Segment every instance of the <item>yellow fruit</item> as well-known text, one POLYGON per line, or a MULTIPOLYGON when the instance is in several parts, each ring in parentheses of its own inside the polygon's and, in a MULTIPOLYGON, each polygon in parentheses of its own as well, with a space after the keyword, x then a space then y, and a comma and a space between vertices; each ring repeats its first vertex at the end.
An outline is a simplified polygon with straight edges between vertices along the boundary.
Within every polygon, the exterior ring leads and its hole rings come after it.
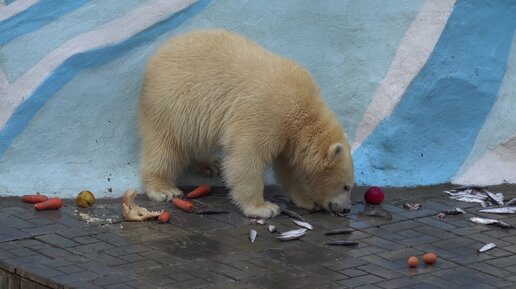
POLYGON ((87 191, 81 191, 78 195, 76 199, 76 205, 82 208, 87 208, 93 205, 95 201, 94 195, 89 191, 85 190, 87 191))

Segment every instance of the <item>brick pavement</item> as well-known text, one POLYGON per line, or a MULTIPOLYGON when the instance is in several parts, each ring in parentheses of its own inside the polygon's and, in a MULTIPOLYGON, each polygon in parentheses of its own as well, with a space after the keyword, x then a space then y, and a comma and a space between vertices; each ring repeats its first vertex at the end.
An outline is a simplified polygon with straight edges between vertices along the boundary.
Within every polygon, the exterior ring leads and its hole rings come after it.
MULTIPOLYGON (((230 214, 218 215, 202 215, 180 212, 166 204, 151 203, 142 196, 137 197, 137 203, 152 209, 166 208, 173 213, 169 224, 159 224, 155 221, 141 222, 121 222, 119 199, 111 200, 98 200, 94 207, 87 209, 76 208, 71 200, 65 200, 65 206, 59 211, 36 212, 27 204, 21 203, 18 198, 0 198, 0 288, 249 288, 355 288, 364 289, 385 288, 419 289, 434 288, 516 288, 516 229, 506 229, 470 223, 467 219, 473 215, 502 219, 516 224, 516 215, 492 215, 479 213, 476 205, 449 200, 440 187, 416 189, 410 192, 390 194, 382 206, 394 216, 392 220, 359 215, 364 207, 361 198, 364 188, 356 188, 353 197, 355 201, 351 214, 346 217, 333 217, 326 213, 313 213, 293 208, 315 227, 299 240, 282 243, 262 225, 252 225, 228 201, 225 189, 215 189, 211 196, 196 201, 196 205, 228 210, 230 214), (426 252, 434 252, 440 257, 434 266, 419 265, 417 269, 407 269, 406 260, 409 255, 421 256, 426 252), (442 210, 454 207, 464 207, 469 214, 438 219, 435 215, 442 210), (360 244, 355 247, 338 247, 325 245, 326 241, 343 239, 356 240, 360 244), (324 231, 352 226, 355 230, 351 235, 324 236, 324 231), (413 212, 403 209, 402 203, 409 200, 423 201, 423 209, 413 212), (88 224, 80 218, 79 213, 87 213, 104 221, 97 224, 88 224), (475 251, 486 242, 494 242, 499 247, 481 254, 475 251), (248 236, 250 228, 259 232, 255 243, 249 243, 248 236)), ((289 217, 283 215, 266 222, 275 225, 280 231, 295 228, 289 217)), ((277 193, 277 189, 269 188, 267 196, 272 197, 277 193)), ((516 196, 506 192, 507 198, 516 196)))

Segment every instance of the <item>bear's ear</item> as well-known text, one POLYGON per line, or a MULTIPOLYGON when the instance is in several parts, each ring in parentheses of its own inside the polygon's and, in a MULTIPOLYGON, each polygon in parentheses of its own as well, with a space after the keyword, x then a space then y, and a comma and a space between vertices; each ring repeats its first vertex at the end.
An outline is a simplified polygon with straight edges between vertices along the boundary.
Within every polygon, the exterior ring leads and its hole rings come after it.
POLYGON ((331 145, 330 145, 327 156, 326 160, 328 165, 332 164, 342 153, 343 151, 343 145, 340 143, 335 143, 331 145))

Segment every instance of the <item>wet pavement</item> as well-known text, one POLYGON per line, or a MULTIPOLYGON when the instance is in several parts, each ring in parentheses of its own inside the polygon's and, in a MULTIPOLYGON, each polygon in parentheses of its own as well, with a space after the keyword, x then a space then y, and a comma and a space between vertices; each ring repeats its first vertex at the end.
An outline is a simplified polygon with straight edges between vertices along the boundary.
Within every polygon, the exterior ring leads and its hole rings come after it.
MULTIPOLYGON (((0 288, 256 288, 358 288, 362 289, 389 288, 418 289, 441 288, 516 288, 516 230, 476 224, 469 221, 470 216, 479 216, 501 219, 516 225, 516 215, 499 215, 478 213, 479 205, 450 200, 442 191, 453 186, 445 186, 404 190, 386 189, 387 198, 381 206, 392 214, 391 220, 363 215, 364 206, 362 199, 364 188, 355 188, 353 195, 354 203, 351 214, 345 217, 336 217, 323 212, 312 213, 289 206, 313 225, 314 229, 298 240, 283 242, 277 240, 278 233, 269 233, 267 224, 274 224, 280 232, 297 228, 290 217, 283 215, 266 221, 266 225, 251 225, 229 201, 225 189, 215 189, 210 196, 194 201, 195 207, 226 210, 229 214, 203 215, 179 211, 168 204, 158 204, 147 201, 144 196, 138 196, 137 203, 151 209, 165 209, 171 212, 170 223, 160 224, 154 220, 143 222, 121 222, 120 199, 99 199, 91 209, 77 208, 72 200, 65 200, 65 206, 58 211, 35 212, 31 205, 22 203, 19 198, 0 198, 0 288), (464 208, 468 214, 439 218, 435 216, 440 212, 455 207, 464 208), (351 235, 324 236, 325 231, 348 227, 355 229, 351 235), (427 251, 438 254, 438 261, 432 266, 423 265, 422 257, 427 251), (359 246, 350 247, 330 246, 325 243, 337 240, 355 240, 359 246), (402 207, 404 202, 420 202, 424 205, 419 211, 410 211, 402 207), (407 258, 412 255, 417 256, 420 262, 416 269, 408 269, 407 258), (483 253, 477 253, 477 249, 488 242, 494 242, 498 247, 483 253), (258 232, 255 243, 249 242, 249 233, 252 228, 258 232)), ((502 191, 507 199, 516 197, 516 187, 489 188, 494 192, 502 191)), ((277 199, 278 188, 267 188, 267 197, 277 199)))

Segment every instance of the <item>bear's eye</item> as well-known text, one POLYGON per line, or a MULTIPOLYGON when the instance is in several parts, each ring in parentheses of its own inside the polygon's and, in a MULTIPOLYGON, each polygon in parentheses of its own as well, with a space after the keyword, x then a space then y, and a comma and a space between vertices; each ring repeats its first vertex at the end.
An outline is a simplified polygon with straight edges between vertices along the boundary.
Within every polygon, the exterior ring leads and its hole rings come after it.
POLYGON ((350 189, 351 188, 347 185, 344 186, 344 191, 349 191, 350 189))

